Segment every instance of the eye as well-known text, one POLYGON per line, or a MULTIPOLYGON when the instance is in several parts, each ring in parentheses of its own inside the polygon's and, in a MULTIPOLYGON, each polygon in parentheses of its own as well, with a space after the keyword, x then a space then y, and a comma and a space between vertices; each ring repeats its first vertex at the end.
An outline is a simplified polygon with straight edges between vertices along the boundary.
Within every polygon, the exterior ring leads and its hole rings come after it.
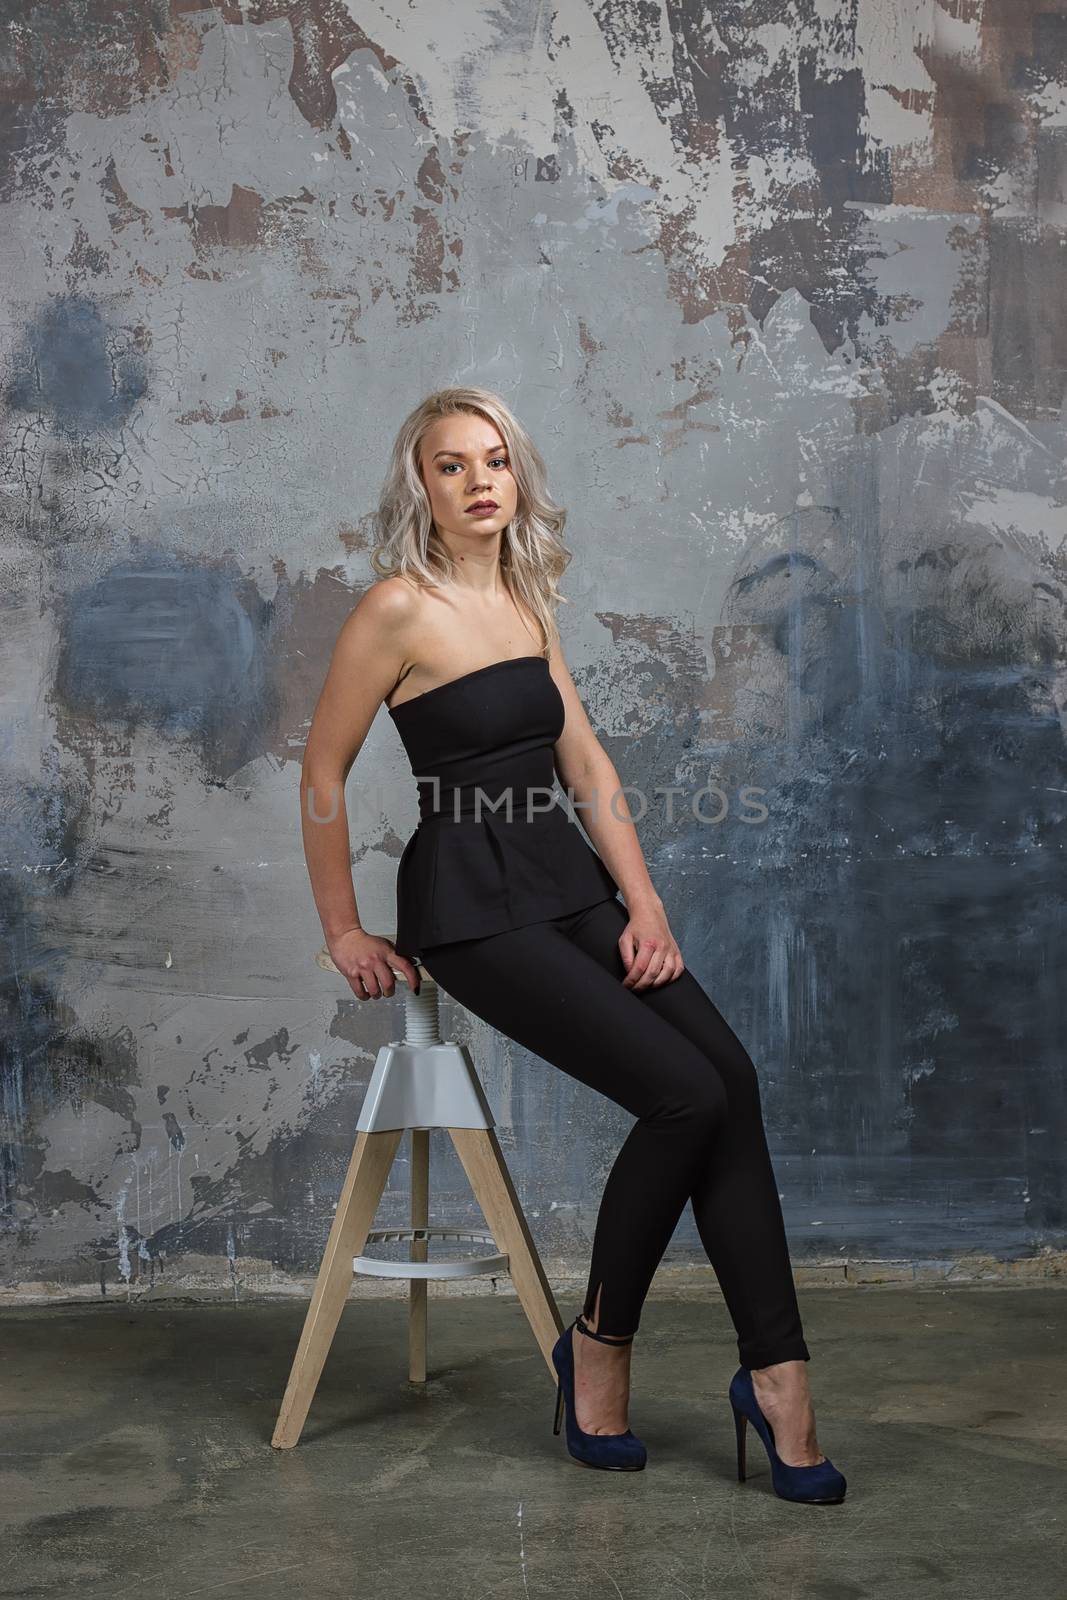
MULTIPOLYGON (((502 468, 507 469, 509 464, 506 456, 500 456, 492 458, 490 464, 494 464, 498 463, 502 468)), ((459 468, 460 464, 456 462, 447 462, 442 465, 441 472, 444 474, 451 475, 450 468, 454 467, 459 468)))

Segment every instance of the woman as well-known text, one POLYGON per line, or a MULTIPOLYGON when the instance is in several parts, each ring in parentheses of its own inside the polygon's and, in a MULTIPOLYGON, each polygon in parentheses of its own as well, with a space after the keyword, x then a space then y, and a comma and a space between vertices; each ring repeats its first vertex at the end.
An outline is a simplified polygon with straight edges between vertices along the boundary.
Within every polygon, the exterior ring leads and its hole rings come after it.
POLYGON ((401 426, 381 499, 372 584, 341 630, 307 741, 301 789, 304 842, 312 887, 331 957, 361 1000, 394 995, 394 968, 417 990, 416 960, 449 995, 504 1034, 625 1108, 636 1118, 607 1180, 597 1221, 585 1305, 552 1352, 559 1379, 555 1432, 565 1406, 569 1453, 585 1464, 626 1471, 644 1466, 646 1450, 628 1427, 630 1349, 647 1289, 688 1199, 737 1332, 741 1366, 730 1385, 740 1477, 744 1478, 744 1427, 751 1419, 769 1452, 776 1491, 788 1499, 840 1501, 846 1480, 818 1450, 805 1365, 808 1361, 753 1062, 685 964, 649 875, 615 768, 594 734, 563 658, 553 613, 562 599, 556 584, 571 559, 560 540, 567 514, 548 499, 543 458, 502 400, 481 388, 452 388, 429 396, 401 426), (419 780, 420 822, 399 863, 396 943, 361 926, 354 896, 343 792, 348 772, 382 703, 386 703, 419 780), (559 806, 546 803, 557 775, 581 815, 594 851, 559 806))

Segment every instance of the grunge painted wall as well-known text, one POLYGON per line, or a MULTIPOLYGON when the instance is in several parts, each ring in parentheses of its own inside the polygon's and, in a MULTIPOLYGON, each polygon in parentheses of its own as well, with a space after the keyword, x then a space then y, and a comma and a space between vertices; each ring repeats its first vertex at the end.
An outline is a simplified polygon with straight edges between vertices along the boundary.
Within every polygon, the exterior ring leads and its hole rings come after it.
MULTIPOLYGON (((1063 396, 1067 361, 1067 16, 1061 4, 862 1, 857 5, 340 4, 340 0, 43 5, 9 6, 0 123, 0 341, 3 1013, 0 1200, 6 1285, 120 1289, 186 1273, 219 1284, 306 1277, 318 1262, 376 1049, 398 1031, 394 1006, 360 1005, 312 960, 321 941, 300 849, 297 793, 303 742, 334 637, 369 578, 370 516, 395 426, 429 388, 467 380, 501 390, 540 441, 569 517, 564 637, 579 689, 626 784, 725 792, 721 822, 651 803, 641 837, 686 957, 755 1056, 795 1259, 1021 1257, 1064 1244, 1064 879, 1067 665, 1063 396), (762 789, 766 820, 746 822, 743 789, 762 789)), ((582 1268, 603 1180, 630 1118, 466 1017, 451 1015, 479 1059, 507 1155, 546 1260, 582 1268)), ((383 711, 349 786, 360 906, 389 932, 396 861, 417 814, 403 753, 383 711)), ((436 1215, 469 1216, 465 1179, 444 1143, 434 1145, 436 1215)), ((702 1260, 688 1212, 673 1253, 702 1260)), ((402 1163, 380 1215, 403 1218, 402 1163)))

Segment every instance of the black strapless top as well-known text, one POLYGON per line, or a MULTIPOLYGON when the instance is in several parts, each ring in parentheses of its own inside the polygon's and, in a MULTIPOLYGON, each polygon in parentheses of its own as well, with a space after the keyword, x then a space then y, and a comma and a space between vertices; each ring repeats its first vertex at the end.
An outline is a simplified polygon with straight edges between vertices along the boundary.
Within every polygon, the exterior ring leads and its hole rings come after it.
POLYGON ((616 896, 619 889, 607 867, 566 812, 555 784, 554 747, 564 728, 565 708, 544 656, 503 659, 439 686, 389 709, 418 783, 420 822, 401 855, 397 876, 397 952, 411 959, 433 944, 484 936, 571 912, 616 896))

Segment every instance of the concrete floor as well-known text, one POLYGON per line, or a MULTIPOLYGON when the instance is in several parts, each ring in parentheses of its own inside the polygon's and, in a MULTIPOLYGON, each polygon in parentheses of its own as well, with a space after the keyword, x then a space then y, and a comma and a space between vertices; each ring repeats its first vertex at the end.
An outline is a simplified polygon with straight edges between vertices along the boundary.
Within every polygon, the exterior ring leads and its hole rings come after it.
POLYGON ((551 1427, 555 1390, 512 1296, 430 1298, 430 1381, 419 1387, 407 1382, 404 1301, 349 1304, 299 1446, 277 1453, 268 1444, 306 1307, 302 1303, 192 1304, 169 1301, 8 1309, 0 1315, 0 1596, 106 1597, 258 1596, 556 1600, 704 1600, 855 1600, 859 1597, 1067 1600, 1067 1408, 1064 1397, 1067 1292, 1049 1287, 858 1288, 801 1292, 820 1444, 850 1480, 841 1506, 796 1506, 773 1495, 763 1446, 749 1429, 749 1482, 737 1483, 727 1386, 737 1359, 723 1304, 649 1298, 635 1351, 631 1422, 650 1450, 643 1474, 596 1473, 573 1464, 551 1427))

